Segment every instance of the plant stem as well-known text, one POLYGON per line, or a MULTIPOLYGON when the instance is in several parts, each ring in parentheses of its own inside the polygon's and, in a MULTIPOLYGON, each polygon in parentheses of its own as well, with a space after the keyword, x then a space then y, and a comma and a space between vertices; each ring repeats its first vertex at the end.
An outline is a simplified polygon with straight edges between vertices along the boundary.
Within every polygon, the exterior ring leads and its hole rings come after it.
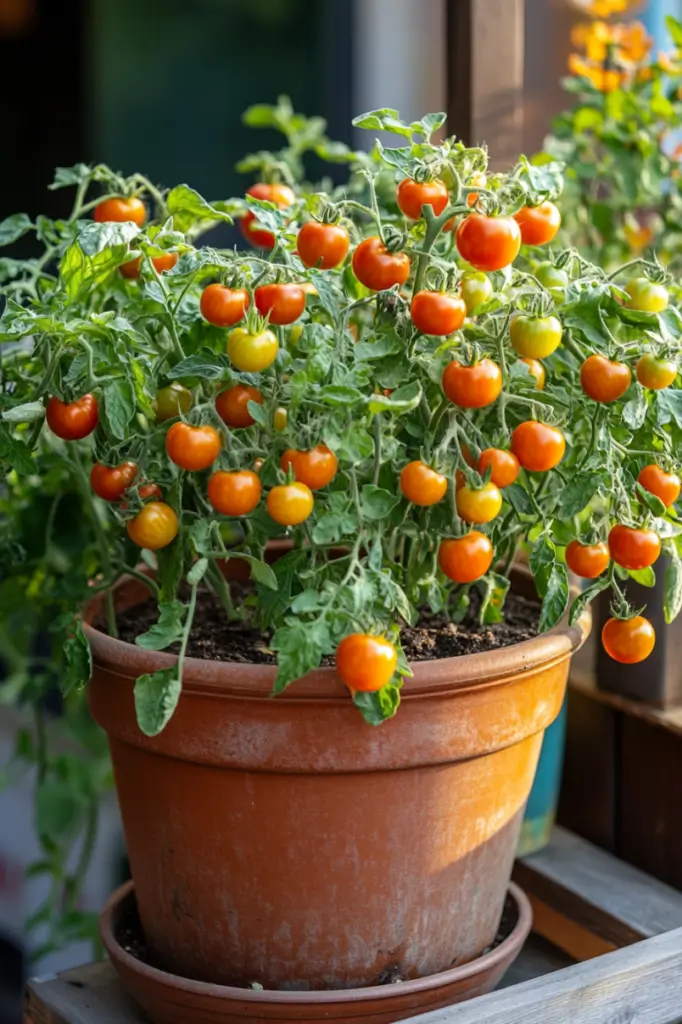
POLYGON ((207 576, 214 592, 221 602, 226 613, 228 621, 238 621, 241 617, 234 605, 228 583, 215 562, 210 562, 207 571, 207 576))
POLYGON ((373 479, 374 486, 378 486, 381 467, 382 440, 381 433, 382 424, 380 414, 377 413, 374 418, 373 428, 375 453, 373 479))
MULTIPOLYGON (((93 497, 88 477, 81 460, 79 451, 75 448, 75 465, 80 489, 89 512, 100 556, 104 578, 110 580, 112 579, 112 565, 110 556, 108 539, 103 529, 93 497)), ((110 637, 116 638, 118 635, 115 610, 112 591, 111 587, 107 589, 105 598, 107 617, 107 625, 110 637)))

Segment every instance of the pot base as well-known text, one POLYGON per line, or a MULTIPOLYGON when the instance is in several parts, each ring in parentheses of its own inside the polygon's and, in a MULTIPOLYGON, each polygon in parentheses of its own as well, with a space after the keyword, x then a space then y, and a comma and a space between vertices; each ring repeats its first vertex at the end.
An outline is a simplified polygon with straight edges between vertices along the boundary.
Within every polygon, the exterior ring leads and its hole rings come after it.
POLYGON ((519 952, 530 930, 532 917, 529 901, 520 888, 510 882, 508 897, 513 909, 511 929, 498 945, 471 962, 424 978, 355 989, 297 992, 231 987, 190 980, 157 969, 136 956, 134 938, 126 924, 137 917, 134 883, 128 882, 112 895, 100 916, 100 930, 104 946, 125 988, 155 1024, 266 1024, 270 1021, 315 1024, 325 1024, 335 1020, 341 1024, 391 1024, 419 1013, 444 1007, 492 991, 519 952))

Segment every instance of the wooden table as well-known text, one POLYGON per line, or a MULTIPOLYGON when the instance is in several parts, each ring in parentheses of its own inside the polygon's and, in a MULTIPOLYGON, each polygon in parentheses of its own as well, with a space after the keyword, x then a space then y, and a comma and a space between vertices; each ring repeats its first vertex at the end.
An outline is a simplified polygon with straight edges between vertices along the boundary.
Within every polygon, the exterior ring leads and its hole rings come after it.
MULTIPOLYGON (((535 916, 534 930, 523 950, 496 992, 452 1007, 411 1018, 406 1024, 676 1024, 682 1020, 682 895, 566 831, 558 828, 548 849, 516 863, 515 878, 531 898, 535 916)), ((127 997, 109 963, 96 963, 64 973, 32 980, 28 985, 25 1024, 147 1024, 145 1017, 127 997)))

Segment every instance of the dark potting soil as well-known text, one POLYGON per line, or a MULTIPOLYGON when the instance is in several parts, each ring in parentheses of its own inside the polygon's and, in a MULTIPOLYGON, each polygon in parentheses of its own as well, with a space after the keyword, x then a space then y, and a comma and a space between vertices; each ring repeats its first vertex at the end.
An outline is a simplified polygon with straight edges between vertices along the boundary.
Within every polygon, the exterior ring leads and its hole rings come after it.
MULTIPOLYGON (((157 966, 149 953, 138 912, 135 896, 128 898, 121 907, 114 931, 116 940, 125 951, 139 961, 153 967, 157 966)), ((518 909, 514 900, 507 894, 499 927, 493 943, 482 951, 481 955, 485 955, 501 944, 513 931, 518 921, 518 909)), ((405 975, 398 964, 383 971, 376 979, 374 984, 379 985, 398 983, 406 980, 405 975)), ((451 966, 458 966, 457 960, 451 966)))
MULTIPOLYGON (((417 627, 405 626, 401 631, 401 643, 409 661, 426 661, 489 651, 508 646, 537 636, 540 608, 537 602, 512 593, 508 595, 504 609, 505 622, 483 626, 477 621, 481 602, 476 592, 472 592, 470 607, 463 622, 456 624, 443 615, 423 614, 417 627)), ((188 656, 201 659, 231 662, 275 664, 276 656, 268 647, 269 636, 245 622, 229 622, 220 604, 210 591, 200 591, 197 596, 197 609, 188 647, 188 656)), ((156 605, 150 600, 121 613, 118 618, 119 638, 133 644, 136 637, 150 628, 158 620, 156 605)), ((171 646, 170 653, 177 653, 177 649, 171 646)))

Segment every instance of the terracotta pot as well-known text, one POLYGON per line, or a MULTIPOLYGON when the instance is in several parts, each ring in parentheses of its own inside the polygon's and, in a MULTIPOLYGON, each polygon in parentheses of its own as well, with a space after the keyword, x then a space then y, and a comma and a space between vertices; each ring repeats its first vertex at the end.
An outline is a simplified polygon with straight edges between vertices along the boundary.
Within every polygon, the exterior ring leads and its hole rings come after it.
MULTIPOLYGON (((365 724, 332 667, 312 672, 272 700, 273 666, 186 660, 180 704, 166 729, 153 739, 142 735, 135 721, 133 687, 136 676, 173 664, 174 655, 150 652, 114 639, 85 624, 96 666, 89 692, 92 714, 108 735, 141 920, 153 961, 167 971, 193 979, 231 985, 259 982, 269 989, 292 990, 355 988, 375 983, 384 972, 396 969, 407 979, 423 978, 476 958, 493 940, 499 923, 523 812, 534 774, 543 733, 561 707, 571 655, 589 632, 589 612, 573 629, 565 625, 532 640, 489 653, 414 664, 398 716, 376 729, 365 724)), ((147 596, 143 583, 128 579, 116 590, 117 607, 130 607, 147 596)), ((86 622, 97 621, 103 599, 101 594, 87 607, 86 622)), ((529 574, 517 573, 516 589, 533 589, 529 574)))
POLYGON ((143 1008, 154 1024, 265 1024, 270 1021, 313 1024, 335 1021, 339 1024, 392 1024, 418 1013, 438 1009, 487 992, 494 988, 523 945, 531 926, 531 911, 528 899, 516 885, 510 883, 509 894, 515 919, 511 932, 499 945, 475 961, 427 978, 366 988, 328 992, 272 992, 203 983, 168 974, 135 958, 123 948, 118 938, 120 921, 129 920, 134 911, 134 885, 128 882, 112 896, 100 917, 100 931, 105 948, 125 987, 143 1008))

